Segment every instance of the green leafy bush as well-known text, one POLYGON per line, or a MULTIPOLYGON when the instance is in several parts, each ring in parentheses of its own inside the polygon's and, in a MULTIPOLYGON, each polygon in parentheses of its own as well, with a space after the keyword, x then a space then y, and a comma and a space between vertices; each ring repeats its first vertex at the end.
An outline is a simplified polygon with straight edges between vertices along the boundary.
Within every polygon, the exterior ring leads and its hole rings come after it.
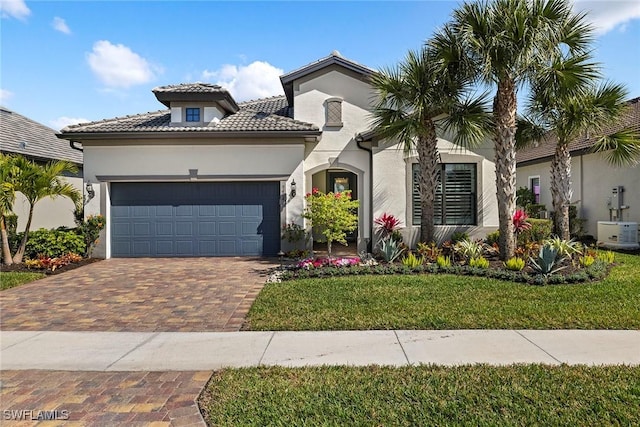
POLYGON ((525 230, 518 234, 518 244, 523 245, 530 242, 541 242, 550 238, 552 233, 553 227, 553 223, 551 220, 543 219, 537 219, 529 218, 528 221, 532 226, 527 230, 525 230))
POLYGON ((615 253, 611 251, 598 251, 596 257, 600 260, 608 264, 611 264, 615 262, 615 253))
POLYGON ((495 244, 499 244, 499 238, 500 234, 499 230, 495 230, 497 231, 487 234, 487 235, 485 240, 488 245, 492 246, 495 244))
POLYGON ((485 269, 489 268, 490 263, 487 259, 481 256, 477 258, 471 258, 469 262, 469 266, 472 267, 476 268, 485 269))
POLYGON ((457 231, 452 234, 451 239, 452 243, 457 243, 465 240, 470 241, 469 236, 466 232, 457 231))
POLYGON ((450 267, 451 265, 451 259, 448 257, 446 257, 441 255, 437 257, 436 262, 439 267, 442 268, 450 267))
POLYGON ((523 270, 526 264, 524 260, 520 258, 516 257, 514 257, 509 259, 503 264, 506 269, 513 271, 519 271, 523 270))
POLYGON ((92 215, 87 217, 87 219, 83 221, 76 221, 77 225, 75 232, 83 238, 86 250, 82 252, 77 252, 82 254, 86 257, 90 257, 93 250, 98 241, 98 238, 101 231, 105 226, 105 221, 103 215, 92 215))
POLYGON ((547 210, 546 205, 542 204, 534 204, 536 203, 526 206, 525 210, 529 217, 535 219, 539 219, 540 217, 540 213, 547 210))
MULTIPOLYGON (((53 258, 62 256, 69 253, 80 254, 84 254, 86 250, 85 238, 73 231, 39 229, 39 230, 29 232, 29 238, 27 242, 25 253, 25 257, 32 259, 36 259, 40 255, 53 258)), ((22 238, 23 233, 17 233, 18 240, 22 238)))
POLYGON ((586 255, 581 257, 580 256, 579 261, 580 265, 584 267, 588 267, 592 265, 595 261, 595 259, 594 257, 589 255, 586 255))

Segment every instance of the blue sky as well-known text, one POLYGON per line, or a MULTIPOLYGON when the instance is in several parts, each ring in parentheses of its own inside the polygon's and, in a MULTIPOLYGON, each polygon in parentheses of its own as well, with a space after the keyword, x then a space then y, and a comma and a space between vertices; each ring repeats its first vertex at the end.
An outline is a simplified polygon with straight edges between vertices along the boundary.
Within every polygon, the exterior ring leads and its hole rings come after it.
MULTIPOLYGON (((416 49, 439 27, 447 21, 458 1, 341 2, 273 1, 254 2, 180 1, 44 1, 0 0, 0 104, 58 130, 67 124, 164 109, 150 91, 158 85, 203 81, 222 84, 240 101, 283 93, 277 76, 339 50, 343 56, 373 68, 393 65, 403 58, 408 49, 416 49)), ((603 64, 606 77, 626 85, 632 98, 640 95, 640 0, 586 0, 576 2, 576 9, 590 10, 590 19, 598 29, 594 57, 603 64)))

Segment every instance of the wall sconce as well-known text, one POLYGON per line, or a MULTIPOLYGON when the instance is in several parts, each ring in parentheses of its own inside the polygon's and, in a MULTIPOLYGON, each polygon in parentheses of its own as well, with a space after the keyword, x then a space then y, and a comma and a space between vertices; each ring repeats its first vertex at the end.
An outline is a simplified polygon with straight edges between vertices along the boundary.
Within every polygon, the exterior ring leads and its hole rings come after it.
POLYGON ((92 185, 91 181, 88 181, 86 185, 87 199, 87 201, 90 200, 95 197, 95 191, 92 185))
POLYGON ((295 197, 297 193, 296 192, 296 184, 295 180, 292 180, 291 185, 290 194, 291 198, 293 198, 295 197))

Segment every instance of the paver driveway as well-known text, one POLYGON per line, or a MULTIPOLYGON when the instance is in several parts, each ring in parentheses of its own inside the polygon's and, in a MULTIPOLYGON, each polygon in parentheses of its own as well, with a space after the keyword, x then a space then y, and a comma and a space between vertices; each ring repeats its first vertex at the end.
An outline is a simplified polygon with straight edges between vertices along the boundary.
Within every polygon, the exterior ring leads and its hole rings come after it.
POLYGON ((0 293, 0 322, 3 330, 100 331, 159 331, 172 332, 239 331, 251 305, 265 282, 267 268, 277 265, 270 260, 245 258, 186 258, 154 259, 139 258, 135 259, 109 259, 5 291, 0 293))

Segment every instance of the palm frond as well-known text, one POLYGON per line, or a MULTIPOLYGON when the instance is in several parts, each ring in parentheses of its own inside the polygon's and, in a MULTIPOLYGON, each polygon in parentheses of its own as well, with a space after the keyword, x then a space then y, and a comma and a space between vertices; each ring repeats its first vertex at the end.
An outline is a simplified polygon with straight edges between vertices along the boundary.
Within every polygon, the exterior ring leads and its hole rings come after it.
POLYGON ((517 119, 517 126, 515 138, 516 142, 516 149, 523 149, 541 141, 548 132, 550 130, 541 121, 532 116, 519 116, 517 119))
POLYGON ((598 152, 603 153, 606 160, 611 164, 618 167, 638 164, 640 161, 640 132, 627 129, 597 138, 593 148, 593 152, 598 152))
POLYGON ((480 145, 492 133, 494 126, 489 106, 490 102, 489 94, 485 92, 479 96, 473 98, 469 97, 460 102, 454 104, 450 110, 447 116, 439 120, 439 124, 445 132, 454 133, 453 142, 463 147, 471 148, 480 145))

